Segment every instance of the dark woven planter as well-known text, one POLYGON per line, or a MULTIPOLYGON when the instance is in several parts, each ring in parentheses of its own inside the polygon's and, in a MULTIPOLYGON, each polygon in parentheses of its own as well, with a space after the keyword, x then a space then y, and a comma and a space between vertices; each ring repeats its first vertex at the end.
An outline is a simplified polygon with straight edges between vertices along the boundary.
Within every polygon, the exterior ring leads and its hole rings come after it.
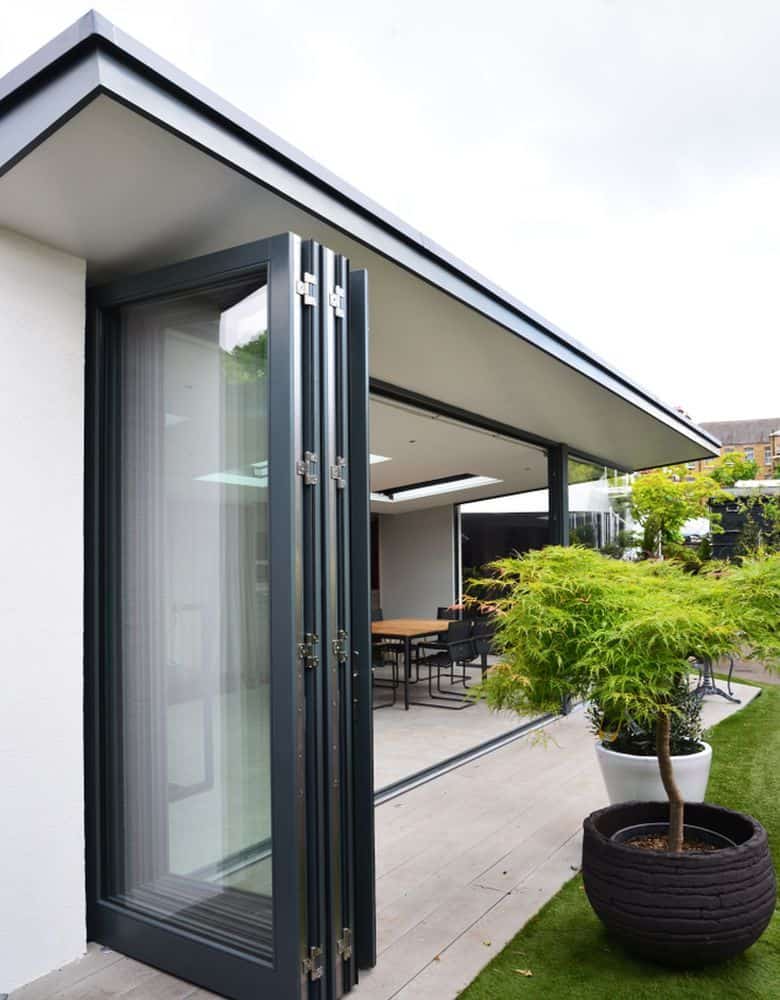
POLYGON ((591 814, 584 822, 583 879, 590 903, 605 926, 633 952, 663 964, 691 968, 727 959, 744 951, 758 939, 767 926, 775 909, 776 885, 766 832, 753 817, 704 803, 686 805, 684 822, 725 835, 737 845, 707 854, 655 852, 627 846, 610 839, 619 830, 639 823, 668 821, 668 803, 629 803, 617 804, 591 814))

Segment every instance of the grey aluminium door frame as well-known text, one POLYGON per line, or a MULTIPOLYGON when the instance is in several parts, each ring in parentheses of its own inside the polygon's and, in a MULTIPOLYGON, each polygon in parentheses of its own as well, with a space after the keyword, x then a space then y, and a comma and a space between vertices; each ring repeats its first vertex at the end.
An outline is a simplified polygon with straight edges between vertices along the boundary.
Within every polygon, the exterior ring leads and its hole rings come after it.
POLYGON ((354 850, 356 873, 355 911, 355 956, 358 969, 370 968, 376 964, 376 932, 373 744, 373 689, 371 667, 371 633, 370 594, 371 590, 370 521, 369 396, 369 300, 368 275, 364 269, 349 272, 347 364, 350 467, 347 486, 349 492, 351 633, 350 640, 354 712, 353 740, 355 829, 359 831, 354 850))
POLYGON ((366 276, 355 286, 347 259, 312 240, 302 243, 301 265, 309 301, 303 320, 302 348, 306 375, 302 416, 302 453, 313 463, 303 497, 303 556, 305 571, 303 634, 313 642, 313 654, 305 671, 305 753, 309 802, 316 805, 306 831, 311 876, 308 889, 309 947, 321 950, 323 1000, 335 1000, 356 985, 358 969, 375 964, 373 785, 362 780, 372 773, 373 756, 368 621, 369 581, 360 568, 368 565, 368 482, 367 387, 366 276), (358 287, 357 310, 351 307, 352 287, 358 287), (355 420, 364 428, 362 435, 353 433, 355 420))
POLYGON ((350 471, 350 455, 347 429, 348 391, 346 360, 348 293, 346 285, 348 259, 313 243, 314 252, 319 254, 320 296, 322 301, 320 331, 322 511, 322 635, 323 737, 322 754, 326 789, 324 810, 327 862, 325 866, 327 910, 325 959, 329 966, 329 997, 335 998, 350 990, 355 982, 353 954, 354 912, 354 817, 353 812, 352 669, 347 647, 351 630, 349 588, 349 505, 346 484, 350 471))
POLYGON ((309 867, 301 836, 311 809, 302 783, 303 695, 304 665, 295 652, 302 630, 302 590, 301 539, 302 480, 295 468, 301 451, 302 359, 300 347, 302 304, 294 286, 302 267, 300 238, 287 234, 119 281, 90 293, 87 347, 87 411, 86 444, 89 467, 86 478, 85 701, 87 868, 88 929, 90 936, 149 963, 240 1000, 257 997, 259 989, 281 1000, 320 1000, 320 984, 305 974, 302 964, 309 943, 301 937, 309 922, 305 899, 309 867), (161 921, 126 910, 105 897, 106 849, 103 810, 112 775, 106 773, 105 733, 117 720, 107 715, 104 697, 106 671, 110 669, 113 639, 107 626, 106 601, 111 601, 112 557, 106 531, 106 506, 118 503, 115 478, 110 475, 112 435, 111 385, 106 382, 106 347, 118 305, 250 276, 262 270, 267 276, 269 291, 269 362, 275 376, 269 380, 269 463, 270 553, 272 589, 271 662, 295 664, 295 670, 277 670, 271 684, 271 725, 273 880, 280 889, 273 893, 274 948, 272 964, 168 927, 161 921))

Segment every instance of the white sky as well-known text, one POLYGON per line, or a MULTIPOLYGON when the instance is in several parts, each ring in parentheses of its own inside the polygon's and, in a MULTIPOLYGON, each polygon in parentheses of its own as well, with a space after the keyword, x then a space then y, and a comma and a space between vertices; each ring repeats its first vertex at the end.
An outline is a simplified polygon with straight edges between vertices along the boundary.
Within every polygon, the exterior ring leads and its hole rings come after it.
MULTIPOLYGON (((102 0, 99 9, 109 19, 465 260, 666 401, 683 407, 697 420, 774 416, 780 409, 780 337, 777 290, 780 255, 780 4, 755 0, 481 0, 397 0, 380 4, 362 0, 156 0, 102 0)), ((0 0, 0 74, 5 72, 86 11, 84 0, 0 0)))

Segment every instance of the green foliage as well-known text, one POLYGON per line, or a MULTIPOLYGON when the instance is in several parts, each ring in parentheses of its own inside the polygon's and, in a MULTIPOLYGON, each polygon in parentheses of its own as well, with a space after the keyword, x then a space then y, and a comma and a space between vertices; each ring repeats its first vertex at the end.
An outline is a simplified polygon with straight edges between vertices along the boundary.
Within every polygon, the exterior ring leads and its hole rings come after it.
POLYGON ((780 553, 769 554, 761 553, 750 558, 744 559, 739 567, 724 568, 713 572, 713 576, 719 576, 719 583, 707 593, 706 600, 719 609, 719 604, 724 605, 739 630, 740 638, 751 647, 753 658, 763 662, 770 668, 780 668, 780 553))
POLYGON ((570 457, 568 460, 568 481, 570 485, 580 483, 599 481, 605 473, 605 469, 592 463, 581 461, 570 457))
POLYGON ((704 568, 706 564, 699 554, 698 547, 694 548, 688 545, 675 542, 668 542, 664 548, 664 557, 668 559, 672 559, 687 572, 694 574, 698 573, 704 568))
POLYGON ((570 537, 571 544, 581 545, 588 548, 594 548, 596 545, 596 532, 594 524, 586 523, 571 530, 570 537))
POLYGON ((710 474, 713 479, 723 487, 733 486, 738 480, 755 480, 758 475, 758 463, 751 459, 747 459, 743 452, 724 453, 714 464, 710 474))
POLYGON ((710 476, 700 475, 689 481, 685 478, 685 470, 665 468, 638 477, 632 487, 631 505, 633 514, 643 527, 643 549, 648 556, 662 554, 670 544, 682 544, 681 528, 687 521, 699 517, 710 517, 713 531, 719 531, 719 517, 709 512, 709 501, 723 497, 723 487, 710 476))
POLYGON ((780 497, 757 494, 752 496, 739 498, 738 503, 744 515, 744 525, 740 533, 737 549, 737 556, 753 554, 763 551, 772 553, 780 551, 780 497))
MULTIPOLYGON (((702 700, 691 688, 687 675, 681 674, 674 685, 670 695, 670 704, 674 709, 671 719, 670 752, 674 755, 687 755, 695 753, 702 749, 702 700)), ((613 751, 639 756, 655 756, 657 752, 656 725, 642 726, 632 720, 622 727, 615 724, 605 716, 597 704, 593 701, 588 708, 588 717, 594 733, 598 735, 603 745, 613 751)))
POLYGON ((244 344, 238 345, 229 352, 223 352, 223 362, 225 374, 227 381, 232 383, 253 382, 263 377, 267 373, 268 351, 268 340, 267 333, 263 332, 256 338, 244 344))
POLYGON ((530 714, 557 710, 566 695, 594 701, 616 731, 631 723, 651 729, 660 713, 680 714, 673 697, 681 675, 690 671, 689 656, 719 658, 749 644, 768 665, 780 660, 780 555, 751 560, 743 565, 692 576, 672 561, 623 562, 580 547, 550 547, 518 557, 501 559, 492 565, 494 576, 470 583, 470 594, 489 593, 496 619, 495 643, 503 662, 493 667, 477 692, 492 707, 530 714))
POLYGON ((614 541, 608 543, 601 547, 600 552, 605 555, 615 559, 622 559, 626 553, 627 550, 636 548, 639 540, 635 533, 626 529, 620 529, 614 541))

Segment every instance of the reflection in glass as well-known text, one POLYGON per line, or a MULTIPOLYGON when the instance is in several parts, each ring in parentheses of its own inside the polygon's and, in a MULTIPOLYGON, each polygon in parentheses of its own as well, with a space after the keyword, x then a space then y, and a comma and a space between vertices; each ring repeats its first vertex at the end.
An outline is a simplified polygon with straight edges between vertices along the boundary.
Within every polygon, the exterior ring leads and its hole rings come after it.
POLYGON ((110 473, 117 501, 109 515, 111 585, 109 713, 121 723, 106 735, 109 781, 109 895, 123 905, 244 952, 271 958, 271 892, 270 679, 268 540, 267 286, 257 279, 121 308, 109 352, 116 432, 110 473))
POLYGON ((571 457, 568 461, 568 496, 570 543, 599 550, 609 555, 620 557, 632 547, 632 526, 630 516, 630 497, 629 480, 614 469, 571 457))

